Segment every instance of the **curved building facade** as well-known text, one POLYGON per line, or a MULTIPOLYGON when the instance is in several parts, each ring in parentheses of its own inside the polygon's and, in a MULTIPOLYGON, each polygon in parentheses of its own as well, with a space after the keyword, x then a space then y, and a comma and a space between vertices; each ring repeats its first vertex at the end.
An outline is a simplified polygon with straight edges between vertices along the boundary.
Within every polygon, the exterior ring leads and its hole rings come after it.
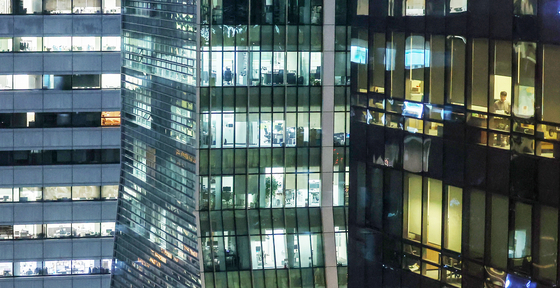
POLYGON ((192 1, 124 1, 122 24, 123 31, 122 106, 122 164, 116 229, 114 274, 112 278, 112 287, 200 287, 195 209, 197 148, 196 131, 196 107, 197 103, 195 75, 196 47, 196 3, 192 1))

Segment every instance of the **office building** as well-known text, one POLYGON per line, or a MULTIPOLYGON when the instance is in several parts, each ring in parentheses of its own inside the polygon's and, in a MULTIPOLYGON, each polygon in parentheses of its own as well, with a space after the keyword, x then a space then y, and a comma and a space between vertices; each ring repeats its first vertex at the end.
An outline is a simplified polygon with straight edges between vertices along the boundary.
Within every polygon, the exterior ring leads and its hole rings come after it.
POLYGON ((271 2, 202 1, 198 7, 193 3, 148 3, 125 0, 123 22, 123 64, 123 165, 117 231, 114 287, 153 285, 163 287, 279 287, 346 287, 346 232, 348 116, 349 83, 347 10, 345 1, 271 2))
POLYGON ((199 199, 201 279, 207 287, 339 287, 346 287, 346 232, 345 191, 346 187, 347 103, 349 77, 346 14, 346 1, 202 1, 200 9, 200 102, 199 199))
POLYGON ((349 244, 349 287, 556 287, 558 283, 558 216, 560 164, 559 160, 560 101, 560 19, 558 2, 545 0, 441 1, 357 1, 353 5, 351 61, 352 76, 349 244))
POLYGON ((0 0, 0 287, 109 287, 120 161, 120 1, 36 0, 24 1, 0 0))
POLYGON ((195 68, 197 40, 196 35, 196 3, 192 1, 157 1, 149 2, 129 0, 123 2, 123 26, 122 137, 123 154, 115 247, 115 269, 111 287, 200 287, 197 239, 197 226, 195 213, 197 152, 196 148, 197 106, 195 68))

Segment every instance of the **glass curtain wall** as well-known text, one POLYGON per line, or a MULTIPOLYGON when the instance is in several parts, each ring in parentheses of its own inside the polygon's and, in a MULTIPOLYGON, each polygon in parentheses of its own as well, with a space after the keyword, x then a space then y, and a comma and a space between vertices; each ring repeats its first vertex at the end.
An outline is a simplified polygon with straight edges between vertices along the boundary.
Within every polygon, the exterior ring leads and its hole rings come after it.
MULTIPOLYGON (((201 1, 200 104, 200 233, 205 287, 311 287, 325 287, 325 271, 321 206, 322 200, 321 154, 323 139, 322 115, 323 53, 323 1, 201 1)), ((344 124, 339 136, 344 153, 344 124)), ((342 122, 346 118, 342 107, 342 122)), ((344 167, 341 176, 344 184, 344 167)), ((341 260, 346 258, 341 251, 341 260)))
MULTIPOLYGON (((123 62, 122 75, 122 166, 114 253, 115 263, 112 287, 130 287, 159 286, 182 288, 200 287, 199 271, 200 265, 197 238, 197 225, 195 216, 197 148, 195 130, 197 118, 196 105, 196 80, 194 71, 196 55, 196 3, 192 1, 153 1, 149 3, 135 0, 123 1, 124 6, 122 40, 123 62)), ((82 39, 81 49, 109 49, 105 44, 82 39)), ((103 11, 113 10, 121 1, 114 1, 103 11)), ((114 81, 110 81, 108 85, 114 85, 114 81)), ((117 42, 110 45, 121 45, 117 42)))
POLYGON ((497 0, 492 2, 468 1, 403 0, 370 2, 369 11, 363 1, 357 0, 352 6, 353 19, 351 37, 351 126, 349 242, 349 287, 555 287, 558 283, 558 218, 560 162, 558 85, 560 48, 558 6, 548 1, 497 0))

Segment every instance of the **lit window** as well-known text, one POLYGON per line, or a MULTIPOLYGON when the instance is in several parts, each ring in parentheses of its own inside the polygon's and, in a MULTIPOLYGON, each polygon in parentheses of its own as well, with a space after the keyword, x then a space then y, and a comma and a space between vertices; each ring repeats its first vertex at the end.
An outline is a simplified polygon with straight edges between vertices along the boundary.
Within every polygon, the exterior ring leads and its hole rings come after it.
POLYGON ((121 12, 121 0, 104 0, 103 3, 103 13, 106 14, 120 14, 121 12))
MULTIPOLYGON (((6 37, 0 37, 0 52, 11 52, 12 50, 12 44, 13 42, 11 36, 10 38, 6 37)), ((3 0, 0 0, 0 14, 2 14, 1 11, 2 7, 1 4, 3 0)))
POLYGON ((100 51, 101 45, 100 46, 101 38, 99 37, 73 37, 73 43, 72 50, 75 51, 100 51))
MULTIPOLYGON (((116 36, 118 37, 102 37, 102 51, 120 51, 121 49, 121 41, 120 37, 116 36)), ((2 47, 0 43, 0 52, 2 49, 2 47)), ((0 40, 1 42, 1 37, 0 40)))
POLYGON ((42 79, 41 75, 14 75, 14 89, 41 89, 42 87, 42 79))
POLYGON ((12 80, 12 75, 0 75, 0 90, 8 90, 12 89, 13 85, 12 80))
POLYGON ((116 89, 120 88, 121 80, 121 75, 119 74, 102 74, 102 88, 116 89))
POLYGON ((43 51, 51 52, 58 51, 71 51, 71 37, 44 37, 43 40, 43 51))
POLYGON ((120 111, 103 111, 101 115, 101 125, 104 126, 118 126, 121 124, 120 111))
POLYGON ((101 0, 74 0, 73 3, 73 13, 76 14, 97 14, 101 13, 101 0))
POLYGON ((41 51, 43 50, 42 41, 42 37, 15 37, 14 40, 14 50, 17 52, 30 52, 41 51))

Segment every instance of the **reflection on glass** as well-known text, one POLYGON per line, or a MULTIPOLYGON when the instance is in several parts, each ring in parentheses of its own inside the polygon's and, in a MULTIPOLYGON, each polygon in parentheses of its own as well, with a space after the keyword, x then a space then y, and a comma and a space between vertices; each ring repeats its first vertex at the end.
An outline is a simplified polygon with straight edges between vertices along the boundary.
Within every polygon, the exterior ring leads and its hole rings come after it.
POLYGON ((537 11, 537 1, 535 0, 514 0, 514 14, 517 15, 536 15, 537 11))
POLYGON ((424 91, 424 72, 425 62, 429 63, 429 49, 425 52, 424 48, 425 40, 423 36, 419 35, 412 35, 407 37, 406 41, 405 56, 406 80, 406 85, 405 96, 407 100, 422 102, 424 91))
POLYGON ((441 248, 442 218, 442 207, 443 209, 442 200, 442 181, 430 178, 426 178, 427 180, 424 184, 424 189, 426 192, 423 199, 427 206, 423 216, 423 236, 422 234, 423 243, 437 248, 441 248))
POLYGON ((532 42, 519 42, 515 44, 516 64, 517 72, 515 86, 514 104, 512 112, 517 116, 523 118, 530 118, 534 116, 535 104, 535 83, 536 61, 536 43, 532 42))
POLYGON ((421 242, 421 233, 422 229, 421 225, 422 217, 422 177, 414 174, 407 173, 405 179, 405 190, 403 204, 403 235, 405 239, 421 242))
POLYGON ((529 273, 532 266, 531 248, 532 238, 532 206, 528 204, 517 202, 515 206, 514 230, 510 230, 510 235, 508 254, 509 261, 512 267, 517 270, 525 273, 529 273))
POLYGON ((449 54, 447 73, 447 89, 448 97, 447 101, 449 104, 464 105, 465 97, 465 77, 466 55, 466 37, 451 35, 447 37, 447 45, 446 49, 449 54))
POLYGON ((490 82, 492 86, 490 90, 491 94, 489 101, 489 108, 490 112, 498 114, 509 114, 510 112, 512 76, 512 52, 511 43, 506 41, 495 41, 493 49, 494 56, 491 74, 492 78, 490 82))
POLYGON ((444 248, 454 251, 461 254, 462 234, 462 220, 463 198, 463 192, 461 188, 452 186, 447 186, 447 203, 445 211, 444 244, 444 248))

